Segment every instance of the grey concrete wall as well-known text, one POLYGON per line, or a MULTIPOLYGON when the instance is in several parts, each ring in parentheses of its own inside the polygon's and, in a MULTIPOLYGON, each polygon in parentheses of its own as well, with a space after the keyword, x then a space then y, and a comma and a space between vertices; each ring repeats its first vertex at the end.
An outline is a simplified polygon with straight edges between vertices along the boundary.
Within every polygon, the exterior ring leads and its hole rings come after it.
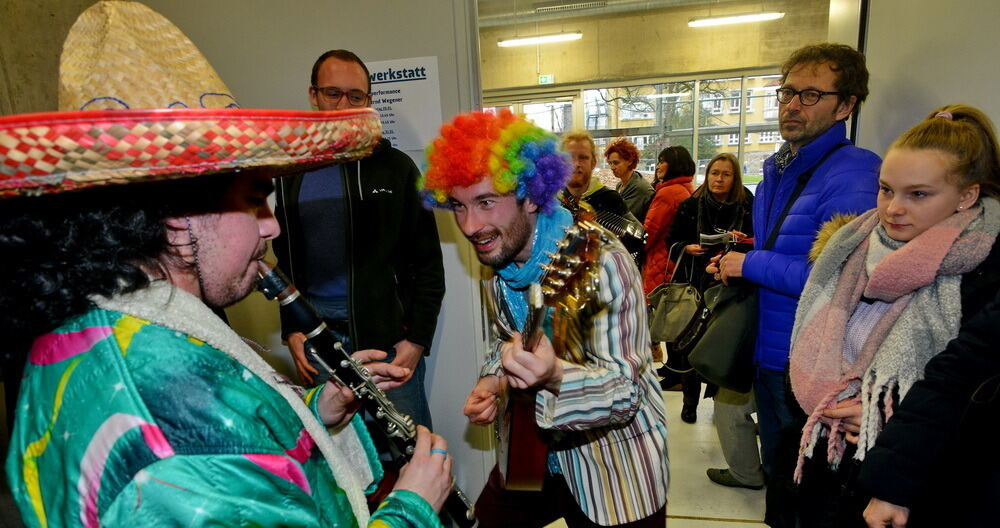
POLYGON ((0 78, 0 115, 56 110, 58 62, 65 37, 79 13, 93 4, 95 0, 0 0, 0 78))

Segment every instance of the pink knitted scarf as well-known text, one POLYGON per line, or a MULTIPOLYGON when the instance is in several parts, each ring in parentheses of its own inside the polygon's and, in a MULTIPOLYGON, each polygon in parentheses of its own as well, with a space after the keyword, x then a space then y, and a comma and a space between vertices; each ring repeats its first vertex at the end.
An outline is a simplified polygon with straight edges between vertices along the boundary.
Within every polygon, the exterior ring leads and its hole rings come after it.
MULTIPOLYGON (((950 216, 883 258, 868 277, 866 265, 870 236, 879 224, 876 209, 866 212, 837 231, 829 241, 816 263, 799 303, 789 367, 793 392, 801 407, 810 415, 802 433, 799 459, 795 473, 795 481, 800 482, 803 462, 817 436, 816 426, 829 434, 827 460, 835 465, 840 462, 845 448, 844 434, 839 430, 840 421, 823 417, 823 411, 837 405, 839 396, 854 382, 862 379, 889 333, 919 289, 934 285, 939 276, 956 275, 971 271, 988 255, 996 235, 974 228, 966 231, 983 210, 980 206, 950 216), (856 361, 852 365, 843 358, 846 327, 862 296, 890 303, 889 308, 871 330, 856 361)), ((891 389, 884 393, 887 419, 892 410, 891 389)), ((852 402, 861 401, 861 394, 847 399, 852 402)))

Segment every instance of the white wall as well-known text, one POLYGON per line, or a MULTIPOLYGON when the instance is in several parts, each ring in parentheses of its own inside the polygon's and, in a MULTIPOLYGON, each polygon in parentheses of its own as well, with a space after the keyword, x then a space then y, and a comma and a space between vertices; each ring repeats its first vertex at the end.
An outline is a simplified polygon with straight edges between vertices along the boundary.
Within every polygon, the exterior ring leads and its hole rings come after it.
POLYGON ((828 32, 827 41, 857 46, 860 26, 861 10, 861 0, 829 0, 828 32))
POLYGON ((995 121, 1000 120, 1000 99, 996 95, 1000 86, 1000 72, 997 67, 995 34, 1000 15, 1000 3, 993 0, 872 0, 870 6, 866 56, 871 78, 869 99, 861 108, 858 144, 881 155, 895 138, 938 106, 961 102, 979 107, 995 121))
MULTIPOLYGON (((480 95, 475 26, 475 3, 458 0, 403 2, 387 0, 345 1, 297 0, 290 2, 259 0, 146 0, 147 4, 174 22, 203 52, 244 107, 308 109, 307 89, 312 62, 324 51, 336 48, 352 49, 366 62, 412 57, 437 56, 440 75, 442 121, 479 106, 480 95)), ((477 378, 484 347, 478 289, 479 264, 449 215, 437 213, 445 261, 447 291, 428 369, 429 396, 436 431, 446 437, 455 456, 458 483, 475 499, 494 461, 486 431, 468 425, 460 409, 477 378)), ((243 334, 275 349, 271 363, 288 371, 291 365, 280 342, 276 306, 256 294, 228 311, 234 327, 243 334)), ((421 152, 407 152, 415 158, 422 158, 421 152)))

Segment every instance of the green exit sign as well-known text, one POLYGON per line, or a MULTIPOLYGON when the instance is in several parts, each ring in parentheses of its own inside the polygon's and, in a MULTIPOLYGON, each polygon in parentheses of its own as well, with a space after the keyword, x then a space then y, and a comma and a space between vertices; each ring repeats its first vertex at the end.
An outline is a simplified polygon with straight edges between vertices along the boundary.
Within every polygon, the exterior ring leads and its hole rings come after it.
POLYGON ((542 85, 547 84, 554 84, 554 74, 547 74, 545 75, 538 75, 538 84, 542 85))

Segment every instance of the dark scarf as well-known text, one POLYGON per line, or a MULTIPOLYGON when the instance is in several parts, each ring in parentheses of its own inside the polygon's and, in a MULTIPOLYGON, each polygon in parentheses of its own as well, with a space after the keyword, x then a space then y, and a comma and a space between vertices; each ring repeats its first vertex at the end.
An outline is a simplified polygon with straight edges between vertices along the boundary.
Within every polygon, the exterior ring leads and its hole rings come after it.
POLYGON ((786 141, 775 155, 774 160, 779 174, 783 173, 784 169, 793 161, 797 153, 792 151, 789 143, 786 141))
POLYGON ((704 194, 699 197, 697 225, 699 233, 710 234, 717 234, 716 227, 727 231, 736 230, 744 215, 744 204, 733 201, 721 201, 715 198, 706 188, 704 194), (727 226, 719 225, 728 211, 733 211, 733 216, 727 226))

